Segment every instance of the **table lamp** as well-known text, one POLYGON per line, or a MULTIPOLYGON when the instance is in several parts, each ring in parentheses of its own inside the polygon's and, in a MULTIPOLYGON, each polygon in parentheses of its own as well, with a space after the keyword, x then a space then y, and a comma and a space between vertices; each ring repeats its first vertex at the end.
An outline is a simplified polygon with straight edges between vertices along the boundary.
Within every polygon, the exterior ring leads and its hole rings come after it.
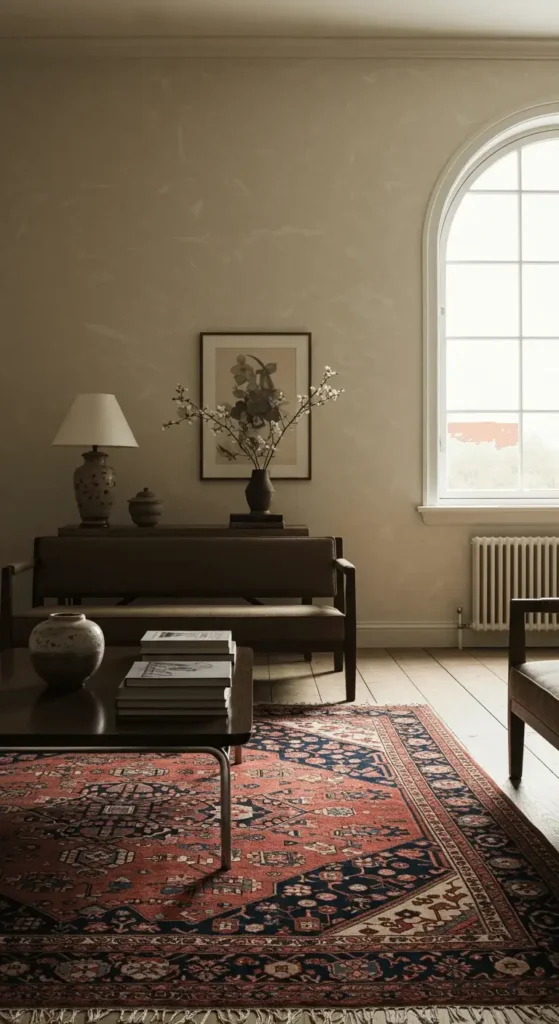
POLYGON ((107 464, 107 454, 99 447, 137 447, 137 443, 114 394, 78 394, 69 410, 52 444, 60 446, 91 446, 91 450, 83 452, 84 463, 74 471, 74 491, 83 527, 107 527, 113 503, 116 478, 114 470, 107 464))

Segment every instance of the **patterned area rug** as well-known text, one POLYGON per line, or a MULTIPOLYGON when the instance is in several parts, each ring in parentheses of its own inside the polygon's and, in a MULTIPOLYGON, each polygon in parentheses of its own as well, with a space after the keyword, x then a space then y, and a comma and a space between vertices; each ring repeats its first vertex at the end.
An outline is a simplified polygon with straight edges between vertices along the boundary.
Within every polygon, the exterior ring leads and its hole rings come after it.
POLYGON ((559 1021, 559 855, 501 794, 427 708, 340 707, 271 709, 260 719, 242 765, 233 768, 234 860, 231 872, 219 871, 218 783, 214 760, 202 755, 4 756, 0 757, 0 1005, 4 1007, 331 1008, 473 1006, 526 1008, 517 1019, 559 1021))

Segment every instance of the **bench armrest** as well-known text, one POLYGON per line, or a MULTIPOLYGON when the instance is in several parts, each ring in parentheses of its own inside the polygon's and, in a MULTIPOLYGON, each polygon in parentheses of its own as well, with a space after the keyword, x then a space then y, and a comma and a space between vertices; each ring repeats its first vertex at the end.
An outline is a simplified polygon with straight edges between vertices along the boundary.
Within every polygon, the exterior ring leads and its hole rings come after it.
POLYGON ((13 639, 13 589, 12 582, 14 576, 34 568, 34 563, 30 561, 22 561, 8 564, 2 568, 0 587, 0 651, 12 647, 13 639))
POLYGON ((34 563, 31 561, 22 561, 8 564, 2 568, 2 573, 6 573, 13 576, 26 571, 34 569, 34 563))
POLYGON ((513 598, 510 603, 509 630, 509 668, 524 663, 526 659, 525 616, 532 613, 542 613, 559 614, 559 597, 557 598, 513 598))

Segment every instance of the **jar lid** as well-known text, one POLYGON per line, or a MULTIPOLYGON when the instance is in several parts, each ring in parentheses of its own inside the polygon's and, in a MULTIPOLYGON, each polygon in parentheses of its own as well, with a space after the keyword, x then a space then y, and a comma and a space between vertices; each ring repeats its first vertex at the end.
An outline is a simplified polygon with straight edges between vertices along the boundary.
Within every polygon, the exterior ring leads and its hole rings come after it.
POLYGON ((155 493, 146 487, 137 493, 133 498, 129 499, 129 502, 134 501, 147 501, 152 502, 157 499, 155 493))

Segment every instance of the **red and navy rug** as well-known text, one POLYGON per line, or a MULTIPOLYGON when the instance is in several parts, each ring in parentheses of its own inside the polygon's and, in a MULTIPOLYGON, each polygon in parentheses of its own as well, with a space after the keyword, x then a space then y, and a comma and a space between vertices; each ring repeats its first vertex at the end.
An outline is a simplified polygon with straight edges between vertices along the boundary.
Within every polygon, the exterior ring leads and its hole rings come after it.
POLYGON ((559 1003, 559 857, 478 767, 427 708, 339 707, 270 710, 258 723, 241 765, 233 768, 234 858, 230 872, 220 871, 218 785, 215 760, 202 755, 2 756, 0 760, 0 1005, 6 1007, 373 1007, 426 1005, 526 1005, 559 1003))

